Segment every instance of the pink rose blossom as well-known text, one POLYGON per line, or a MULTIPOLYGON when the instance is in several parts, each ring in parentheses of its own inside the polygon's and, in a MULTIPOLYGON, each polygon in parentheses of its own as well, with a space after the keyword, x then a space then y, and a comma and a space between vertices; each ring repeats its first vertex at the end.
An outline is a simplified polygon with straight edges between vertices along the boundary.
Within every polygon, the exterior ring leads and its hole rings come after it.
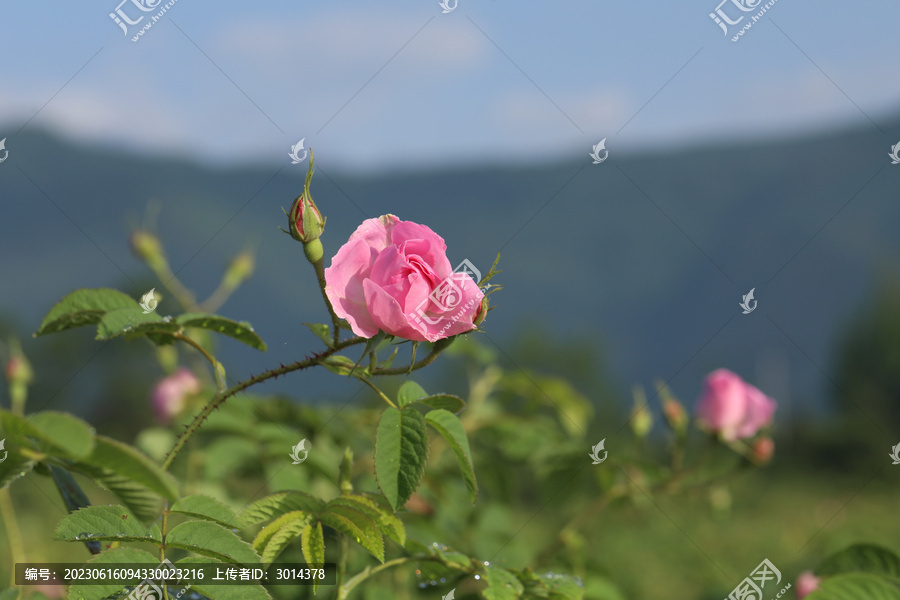
POLYGON ((804 598, 811 593, 819 589, 819 579, 810 571, 803 571, 798 577, 796 584, 796 594, 798 599, 804 598))
POLYGON ((326 293, 337 315, 347 320, 355 334, 368 338, 375 336, 380 329, 389 334, 410 340, 432 342, 472 330, 484 296, 473 279, 462 273, 454 274, 447 256, 445 241, 428 227, 409 221, 402 221, 392 214, 364 221, 335 255, 329 268, 325 269, 326 293))
POLYGON ((196 377, 189 369, 179 368, 175 373, 159 381, 154 388, 152 394, 152 404, 157 420, 161 423, 167 424, 184 409, 186 396, 200 392, 200 384, 196 377))
POLYGON ((752 437, 763 427, 771 423, 776 406, 776 402, 729 370, 719 369, 706 377, 704 391, 696 407, 697 418, 701 425, 718 434, 727 441, 752 437))

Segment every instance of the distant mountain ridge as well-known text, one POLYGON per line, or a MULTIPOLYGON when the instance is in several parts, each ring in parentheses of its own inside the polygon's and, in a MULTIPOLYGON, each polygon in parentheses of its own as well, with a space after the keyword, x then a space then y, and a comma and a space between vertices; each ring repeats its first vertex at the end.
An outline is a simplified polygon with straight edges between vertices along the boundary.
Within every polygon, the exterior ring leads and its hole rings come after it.
MULTIPOLYGON (((893 142, 869 125, 796 140, 696 147, 659 154, 616 156, 594 166, 588 156, 558 162, 360 176, 332 170, 327 156, 318 155, 312 193, 329 220, 323 242, 330 257, 363 219, 386 213, 428 224, 445 238, 453 265, 465 258, 486 269, 500 251, 503 287, 487 325, 488 338, 503 346, 529 318, 547 323, 559 336, 598 336, 622 390, 661 377, 689 401, 699 390, 699 378, 718 366, 728 366, 785 398, 793 407, 820 406, 832 391, 824 381, 840 329, 865 302, 882 271, 897 271, 900 260, 900 169, 886 156, 893 142), (744 316, 738 304, 753 287, 759 308, 744 316)), ((30 126, 7 142, 10 158, 0 166, 0 191, 5 203, 0 229, 0 314, 16 318, 32 330, 51 304, 75 287, 117 286, 138 294, 151 279, 127 248, 128 221, 140 223, 151 200, 160 204, 157 228, 181 277, 203 294, 212 291, 227 260, 250 239, 259 251, 257 275, 223 308, 223 314, 251 321, 270 346, 270 357, 222 344, 235 376, 308 352, 313 339, 300 323, 325 320, 310 271, 297 244, 275 229, 285 225, 281 207, 287 208, 300 190, 307 163, 218 169, 183 161, 78 145, 30 126)), ((900 119, 887 129, 900 137, 900 119)))

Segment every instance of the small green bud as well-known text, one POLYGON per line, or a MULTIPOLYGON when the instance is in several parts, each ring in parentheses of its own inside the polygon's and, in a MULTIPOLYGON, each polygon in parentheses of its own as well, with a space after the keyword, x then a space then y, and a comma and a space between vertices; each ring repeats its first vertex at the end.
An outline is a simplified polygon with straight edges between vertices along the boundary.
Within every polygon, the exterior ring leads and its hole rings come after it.
POLYGON ((130 243, 133 251, 137 256, 143 260, 155 271, 166 265, 166 258, 160 241, 153 233, 143 230, 134 230, 130 237, 130 243))
POLYGON ((636 385, 633 390, 634 406, 629 423, 632 431, 635 436, 640 439, 645 437, 653 427, 653 417, 647 405, 646 397, 642 387, 636 385))

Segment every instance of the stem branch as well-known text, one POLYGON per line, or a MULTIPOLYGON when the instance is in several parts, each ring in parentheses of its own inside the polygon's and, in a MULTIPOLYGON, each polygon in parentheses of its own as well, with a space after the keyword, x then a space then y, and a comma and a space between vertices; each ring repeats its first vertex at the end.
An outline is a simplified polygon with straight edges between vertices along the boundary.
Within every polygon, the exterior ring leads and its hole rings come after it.
POLYGON ((227 399, 258 383, 295 371, 305 369, 320 364, 323 359, 347 347, 365 342, 365 338, 357 337, 343 341, 334 347, 312 357, 273 369, 264 372, 239 383, 223 391, 218 392, 193 420, 186 430, 178 439, 162 465, 163 470, 167 470, 190 438, 198 431, 205 419, 227 399))

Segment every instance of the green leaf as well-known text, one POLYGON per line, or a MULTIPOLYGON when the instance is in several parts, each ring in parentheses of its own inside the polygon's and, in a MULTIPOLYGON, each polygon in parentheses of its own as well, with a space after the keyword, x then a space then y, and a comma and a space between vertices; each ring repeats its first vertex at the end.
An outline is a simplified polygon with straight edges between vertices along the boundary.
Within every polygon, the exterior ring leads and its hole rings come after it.
POLYGON ((467 437, 463 424, 453 413, 443 409, 437 409, 425 414, 425 421, 443 436, 455 455, 466 485, 470 500, 474 503, 478 492, 472 459, 467 437))
POLYGON ((169 511, 219 523, 229 528, 236 528, 237 518, 233 510, 220 501, 208 496, 200 495, 192 495, 177 501, 169 511))
POLYGON ((267 347, 263 340, 257 335, 249 323, 234 321, 221 316, 201 313, 187 313, 179 316, 176 320, 181 326, 200 328, 214 331, 233 338, 261 351, 266 351, 267 347))
POLYGON ((493 566, 488 566, 485 570, 486 577, 485 578, 488 586, 483 592, 483 596, 488 600, 514 600, 520 597, 524 590, 522 583, 519 580, 511 571, 493 566))
MULTIPOLYGON (((124 547, 119 547, 100 553, 87 561, 87 565, 99 567, 106 566, 113 568, 119 566, 125 567, 132 564, 158 564, 160 559, 147 551, 124 547)), ((69 588, 68 597, 84 600, 99 600, 112 597, 126 587, 126 581, 119 582, 115 580, 91 580, 85 583, 75 583, 69 588)))
POLYGON ((262 563, 271 564, 291 541, 300 536, 303 530, 313 517, 304 511, 295 511, 286 514, 271 523, 261 531, 253 543, 253 548, 262 554, 262 563))
POLYGON ((170 531, 166 537, 167 546, 178 548, 227 562, 242 564, 261 563, 259 555, 255 552, 251 546, 242 540, 234 533, 218 524, 207 521, 188 521, 177 526, 170 531))
POLYGON ((426 427, 424 418, 415 408, 408 406, 400 410, 390 407, 383 412, 377 429, 375 461, 376 475, 379 486, 394 510, 406 503, 417 487, 423 474, 428 452, 426 427))
POLYGON ((826 558, 814 571, 817 576, 826 576, 849 572, 864 572, 892 576, 900 579, 900 558, 890 550, 873 544, 857 544, 849 547, 826 558))
POLYGON ((131 338, 150 333, 171 334, 180 330, 181 326, 169 317, 162 317, 154 312, 145 314, 140 307, 130 307, 112 310, 104 314, 98 323, 96 340, 107 340, 122 335, 126 335, 131 338))
POLYGON ((274 494, 255 502, 242 511, 238 517, 238 522, 241 528, 245 528, 260 523, 289 512, 301 510, 315 514, 322 510, 325 504, 322 500, 305 492, 295 491, 287 491, 274 494))
POLYGON ((302 323, 305 325, 321 340, 330 348, 332 345, 333 339, 328 325, 311 323, 302 323))
POLYGON ((84 463, 69 463, 68 469, 90 477, 99 485, 112 493, 142 522, 146 524, 152 522, 160 515, 163 503, 163 497, 145 486, 134 481, 128 477, 107 469, 84 463))
POLYGON ((434 409, 445 409, 452 413, 458 414, 465 408, 466 404, 464 400, 458 396, 447 394, 438 394, 419 399, 417 402, 428 406, 434 409))
POLYGON ((8 454, 5 461, 0 464, 0 489, 5 489, 13 482, 27 475, 34 467, 36 463, 32 460, 24 457, 16 451, 15 447, 11 444, 11 440, 6 439, 6 451, 8 454))
POLYGON ((39 336, 62 331, 78 327, 97 324, 106 312, 123 308, 139 308, 138 302, 125 294, 116 290, 105 288, 97 289, 80 289, 70 293, 55 305, 51 309, 44 318, 38 330, 34 335, 39 336))
POLYGON ((408 380, 402 384, 398 391, 397 400, 398 398, 398 406, 402 408, 413 402, 422 399, 428 395, 420 385, 414 381, 408 380))
MULTIPOLYGON (((322 526, 319 521, 306 523, 301 535, 301 544, 304 560, 309 564, 313 565, 324 564, 325 560, 325 550, 322 526)), ((313 593, 317 595, 318 583, 314 583, 313 588, 313 593)))
POLYGON ((4 431, 4 436, 23 443, 25 436, 36 442, 36 450, 42 453, 64 458, 80 459, 90 454, 94 446, 94 430, 87 423, 67 413, 49 411, 33 414, 25 419, 0 408, 0 430, 4 431))
MULTIPOLYGON (((209 583, 209 578, 197 580, 186 578, 184 582, 190 585, 190 591, 198 593, 209 599, 220 600, 271 600, 271 595, 259 584, 243 582, 230 583, 226 585, 209 583)), ((212 561, 208 558, 200 557, 187 557, 175 562, 176 566, 187 568, 200 564, 207 565, 211 563, 221 561, 212 561)), ((176 598, 172 593, 172 586, 170 586, 169 599, 176 598)), ((223 570, 234 565, 222 563, 223 570)), ((191 598, 190 594, 181 598, 191 598)))
POLYGON ((304 520, 309 518, 309 513, 304 511, 292 511, 281 515, 266 526, 261 529, 251 544, 254 550, 260 553, 264 550, 273 537, 281 528, 290 523, 299 520, 304 520))
POLYGON ((56 530, 54 539, 61 541, 145 541, 158 543, 161 541, 155 531, 142 525, 134 515, 125 507, 116 505, 90 506, 82 508, 68 515, 61 521, 56 530))
POLYGON ((350 537, 367 550, 381 562, 384 563, 384 547, 383 538, 376 523, 363 512, 352 507, 330 503, 319 516, 321 522, 350 537))
POLYGON ((402 521, 392 512, 380 506, 370 497, 360 495, 346 494, 329 501, 328 506, 340 505, 349 507, 364 513, 378 525, 380 532, 395 541, 402 547, 406 542, 406 532, 402 521))
POLYGON ((99 467, 140 484, 158 494, 171 501, 177 500, 179 495, 178 488, 174 478, 143 453, 130 446, 107 437, 98 435, 93 452, 84 462, 95 467, 99 467))
POLYGON ((866 573, 845 573, 822 579, 820 583, 818 590, 806 596, 806 600, 900 600, 900 580, 891 577, 887 577, 866 573))
POLYGON ((348 357, 340 355, 331 355, 322 360, 322 364, 330 371, 339 375, 346 376, 352 375, 356 377, 368 378, 370 375, 368 367, 357 366, 357 363, 348 357))

